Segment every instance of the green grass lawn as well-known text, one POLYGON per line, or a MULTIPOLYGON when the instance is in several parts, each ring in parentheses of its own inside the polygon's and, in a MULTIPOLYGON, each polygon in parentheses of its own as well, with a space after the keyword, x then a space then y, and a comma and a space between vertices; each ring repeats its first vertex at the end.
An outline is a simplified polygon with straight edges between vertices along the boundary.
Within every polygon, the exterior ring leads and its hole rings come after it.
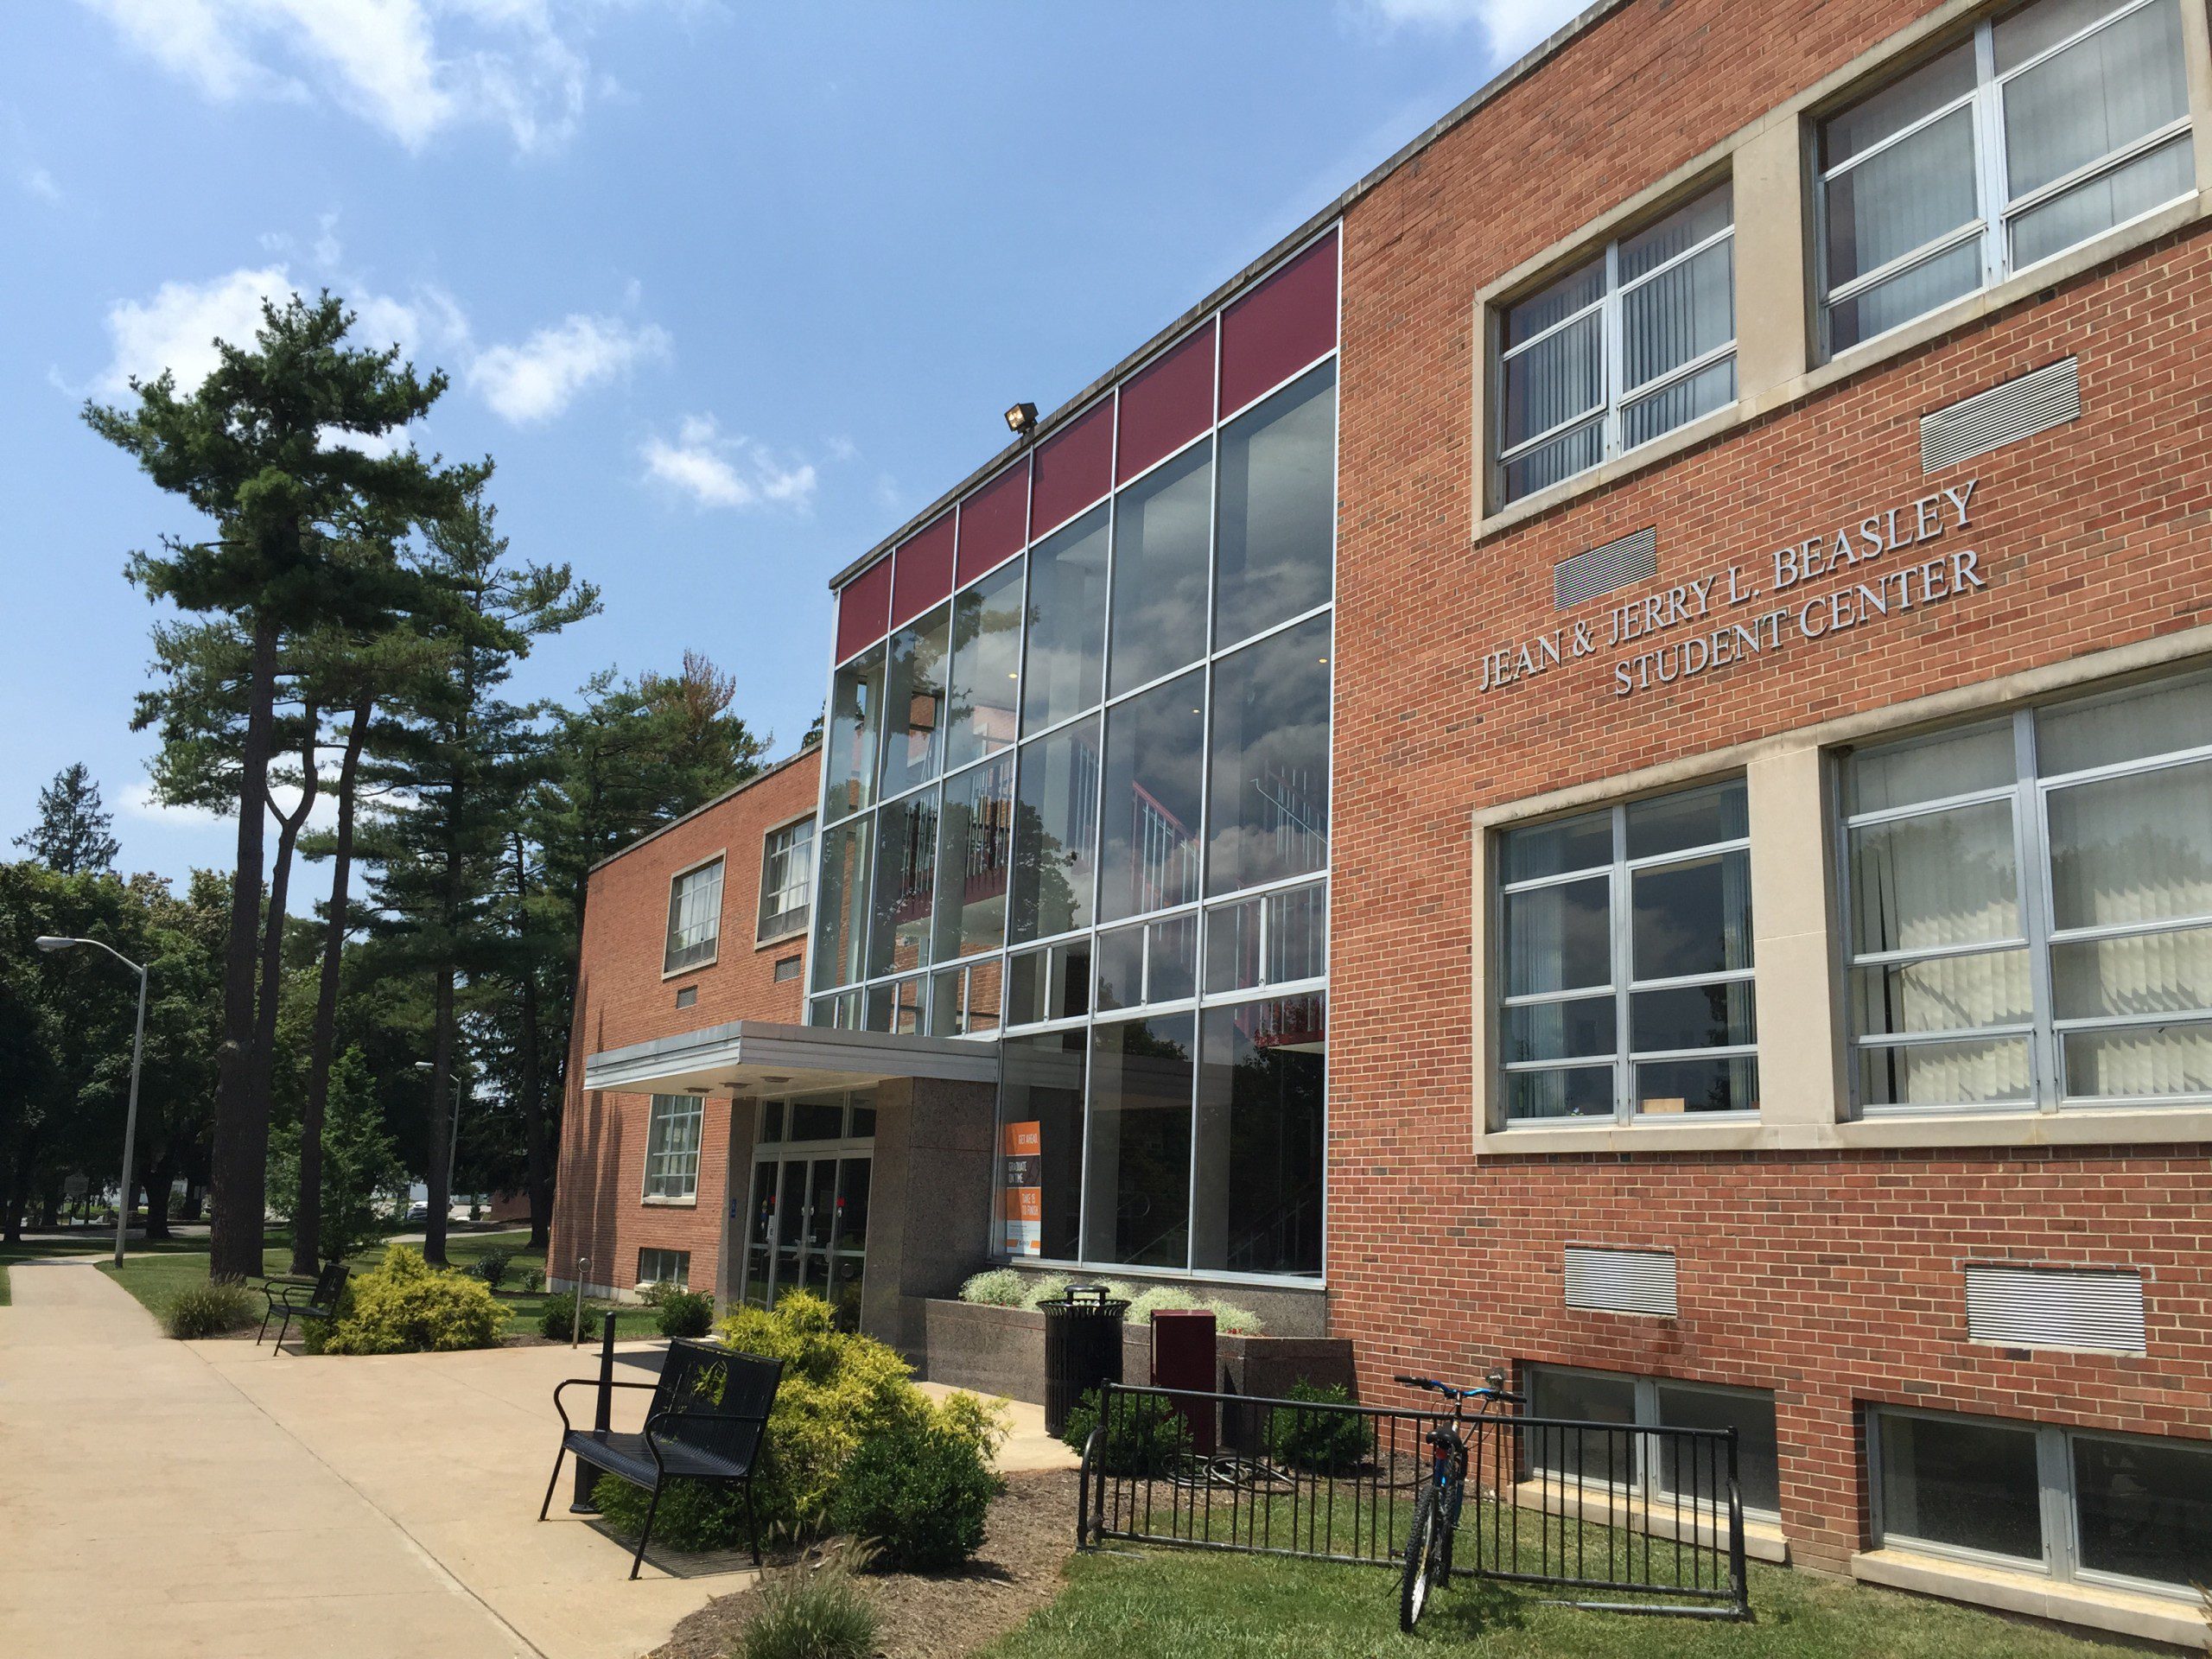
MULTIPOLYGON (((121 1271, 105 1262, 100 1270, 110 1273, 159 1319, 179 1291, 206 1281, 210 1259, 201 1239, 144 1248, 135 1243, 121 1271)), ((506 1334, 537 1334, 547 1294, 527 1294, 520 1288, 525 1274, 532 1266, 543 1270, 543 1252, 526 1250, 527 1231, 449 1234, 447 1254, 452 1266, 467 1270, 495 1248, 516 1252, 499 1298, 508 1311, 506 1334)), ((264 1273, 278 1276, 289 1271, 291 1248, 283 1228, 270 1227, 264 1259, 264 1273)), ((657 1335, 656 1314, 649 1308, 624 1308, 617 1316, 617 1335, 626 1338, 657 1335)), ((389 1246, 377 1245, 356 1256, 350 1264, 357 1276, 372 1270, 382 1259, 389 1246)), ((54 1253, 41 1247, 35 1254, 54 1253)))
POLYGON ((1397 1632, 1398 1576, 1394 1570, 1219 1553, 1115 1547, 1072 1560, 1063 1594, 1020 1629, 984 1650, 981 1659, 1385 1659, 1427 1654, 1476 1659, 2109 1659, 2130 1650, 1957 1605, 1752 1563, 1750 1591, 1756 1618, 1750 1624, 1590 1612, 1543 1605, 1540 1592, 1461 1579, 1435 1598, 1414 1637, 1397 1632))
MULTIPOLYGON (((11 1296, 8 1272, 9 1265, 62 1255, 105 1255, 112 1252, 113 1236, 111 1228, 73 1233, 66 1238, 30 1240, 18 1244, 0 1244, 0 1306, 10 1306, 11 1296)), ((197 1239, 178 1239, 150 1243, 132 1239, 128 1248, 132 1254, 142 1252, 197 1251, 204 1262, 206 1256, 204 1241, 197 1239)))

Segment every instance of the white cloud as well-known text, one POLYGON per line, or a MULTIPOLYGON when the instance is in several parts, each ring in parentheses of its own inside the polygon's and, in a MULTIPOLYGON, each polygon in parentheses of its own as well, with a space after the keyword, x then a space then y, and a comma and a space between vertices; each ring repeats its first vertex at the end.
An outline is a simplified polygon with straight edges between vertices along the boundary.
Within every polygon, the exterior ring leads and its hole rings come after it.
POLYGON ((690 416, 682 421, 674 441, 655 435, 640 447, 648 477, 690 496, 701 507, 746 508, 764 504, 785 505, 802 511, 810 505, 818 481, 813 465, 796 460, 780 460, 765 446, 741 436, 723 436, 712 416, 690 416))
POLYGON ((416 149, 448 125, 473 121, 503 124, 518 147, 528 151, 558 143, 573 132, 592 93, 601 87, 579 44, 602 0, 79 0, 109 20, 130 45, 218 102, 251 97, 329 99, 416 149))
POLYGON ((25 165, 20 169, 19 179, 22 188, 29 194, 48 202, 58 202, 62 199, 63 192, 51 173, 45 168, 35 165, 25 165))
POLYGON ((180 393, 194 390, 219 361, 213 340, 248 343, 262 320, 261 305, 265 297, 280 303, 295 291, 283 264, 253 269, 242 268, 204 283, 165 282, 149 300, 118 302, 109 308, 107 323, 113 346, 111 363, 100 378, 99 387, 110 395, 122 396, 133 378, 149 382, 166 369, 174 373, 180 393))
POLYGON ((222 816, 205 807, 165 804, 160 798, 155 783, 149 779, 143 779, 123 791, 118 805, 126 817, 150 822, 205 827, 223 822, 222 816))
MULTIPOLYGON (((124 395, 133 377, 149 382, 166 368, 174 372, 180 394, 194 391, 219 362, 214 340, 247 345, 261 323, 264 298, 281 305, 298 290, 284 262, 257 267, 243 267, 201 283, 166 282, 147 300, 120 300, 110 307, 106 321, 112 346, 111 361, 95 383, 99 391, 113 397, 124 395)), ((442 289, 425 286, 406 301, 354 284, 347 298, 358 318, 352 338, 365 346, 399 345, 404 355, 426 369, 425 353, 466 346, 468 324, 457 304, 442 289)))
POLYGON ((1387 30, 1404 27, 1450 30, 1478 25, 1488 36, 1494 50, 1502 57, 1516 56, 1549 35, 1586 7, 1590 0, 1346 0, 1350 10, 1357 16, 1387 30))
POLYGON ((498 415, 516 424, 542 422, 561 414, 583 390, 626 372, 642 359, 664 357, 671 343, 667 333, 655 325, 634 327, 617 318, 573 314, 558 325, 537 331, 519 345, 496 345, 478 354, 467 370, 468 381, 498 415))

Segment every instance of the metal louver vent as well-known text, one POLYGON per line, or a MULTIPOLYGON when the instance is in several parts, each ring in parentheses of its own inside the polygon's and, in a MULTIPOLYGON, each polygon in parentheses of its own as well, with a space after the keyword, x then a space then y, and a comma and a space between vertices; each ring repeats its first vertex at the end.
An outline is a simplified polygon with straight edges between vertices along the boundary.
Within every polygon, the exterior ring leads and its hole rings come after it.
POLYGON ((1677 1264, 1672 1251, 1631 1250, 1568 1246, 1566 1250, 1565 1300, 1568 1307, 1674 1317, 1677 1312, 1677 1264))
POLYGON ((2078 359, 2069 358, 1993 387, 1922 418, 1921 452, 1925 474, 2079 418, 2078 359))
POLYGON ((1554 564, 1554 608, 1564 609, 1656 575, 1656 528, 1647 528, 1554 564))
POLYGON ((2143 1289, 2140 1274, 2131 1270, 2082 1270, 1970 1264, 1964 1268, 1969 1339, 2009 1346, 2086 1349, 2137 1355, 2146 1352, 2143 1289))

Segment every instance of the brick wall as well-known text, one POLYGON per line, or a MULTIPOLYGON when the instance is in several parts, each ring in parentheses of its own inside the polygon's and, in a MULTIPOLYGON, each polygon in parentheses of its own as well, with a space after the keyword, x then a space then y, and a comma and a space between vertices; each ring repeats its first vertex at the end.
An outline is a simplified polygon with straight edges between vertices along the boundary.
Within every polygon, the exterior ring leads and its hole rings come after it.
POLYGON ((1629 480, 1478 542, 1472 539, 1474 293, 1928 10, 1879 0, 1731 6, 1719 0, 1627 6, 1383 182, 1346 217, 1334 783, 1330 1264, 1333 1332, 1356 1338, 1370 1395, 1410 1362, 1476 1374, 1496 1357, 1555 1361, 1776 1389, 1785 1510, 1800 1559, 1837 1566, 1862 1537, 1855 1403, 1882 1400, 2199 1435, 2212 1433, 2211 1165, 2202 1149, 1484 1159, 1469 1154, 1473 1079, 1469 816, 1473 810, 2212 621, 2207 378, 2212 353, 2212 235, 2183 232, 1629 480), (1554 627, 1553 563, 1649 524, 1660 529, 1660 582, 1764 561, 1772 549, 1969 477, 1985 590, 1618 699, 1608 650, 1485 696, 1477 690, 1482 653, 1554 627), (1987 1254, 2137 1264, 2149 1275, 2151 1358, 2014 1357, 1964 1344, 1958 1263, 1987 1254), (1916 449, 1921 414, 2069 353, 2080 357, 2083 418, 1926 480, 1916 449), (1665 1324, 1563 1310, 1560 1249, 1568 1240, 1681 1249, 1682 1318, 1665 1324))
POLYGON ((802 938, 755 943, 764 838, 769 830, 813 811, 817 803, 819 749, 808 749, 729 796, 631 849, 592 873, 588 886, 553 1219, 550 1272, 565 1281, 580 1254, 591 1257, 590 1282, 626 1289, 636 1282, 639 1251, 648 1247, 690 1251, 691 1287, 714 1291, 725 1204, 730 1103, 710 1096, 703 1109, 696 1203, 690 1205, 646 1204, 642 1196, 650 1096, 582 1090, 584 1061, 594 1053, 745 1018, 797 1024, 804 1019, 802 980, 775 980, 774 964, 803 953, 802 938), (720 852, 726 855, 718 961, 673 977, 663 978, 670 885, 673 874, 720 852), (677 995, 696 988, 696 1003, 678 1009, 677 995))

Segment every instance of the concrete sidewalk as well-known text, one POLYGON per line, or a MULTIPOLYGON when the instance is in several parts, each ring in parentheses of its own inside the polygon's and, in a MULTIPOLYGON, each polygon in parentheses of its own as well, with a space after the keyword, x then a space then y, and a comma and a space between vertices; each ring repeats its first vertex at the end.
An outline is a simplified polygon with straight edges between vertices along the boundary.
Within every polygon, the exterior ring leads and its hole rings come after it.
POLYGON ((590 1357, 556 1348, 313 1361, 239 1342, 168 1342, 135 1300, 81 1258, 13 1266, 13 1307, 0 1310, 0 1463, 9 1484, 0 1510, 0 1649, 25 1655, 158 1653, 182 1659, 337 1659, 415 1652, 471 1659, 631 1659, 663 1642, 679 1619, 715 1595, 743 1587, 750 1574, 657 1572, 628 1583, 626 1550, 556 1505, 544 1525, 534 1522, 559 1432, 549 1396, 558 1378, 591 1370, 590 1357))

